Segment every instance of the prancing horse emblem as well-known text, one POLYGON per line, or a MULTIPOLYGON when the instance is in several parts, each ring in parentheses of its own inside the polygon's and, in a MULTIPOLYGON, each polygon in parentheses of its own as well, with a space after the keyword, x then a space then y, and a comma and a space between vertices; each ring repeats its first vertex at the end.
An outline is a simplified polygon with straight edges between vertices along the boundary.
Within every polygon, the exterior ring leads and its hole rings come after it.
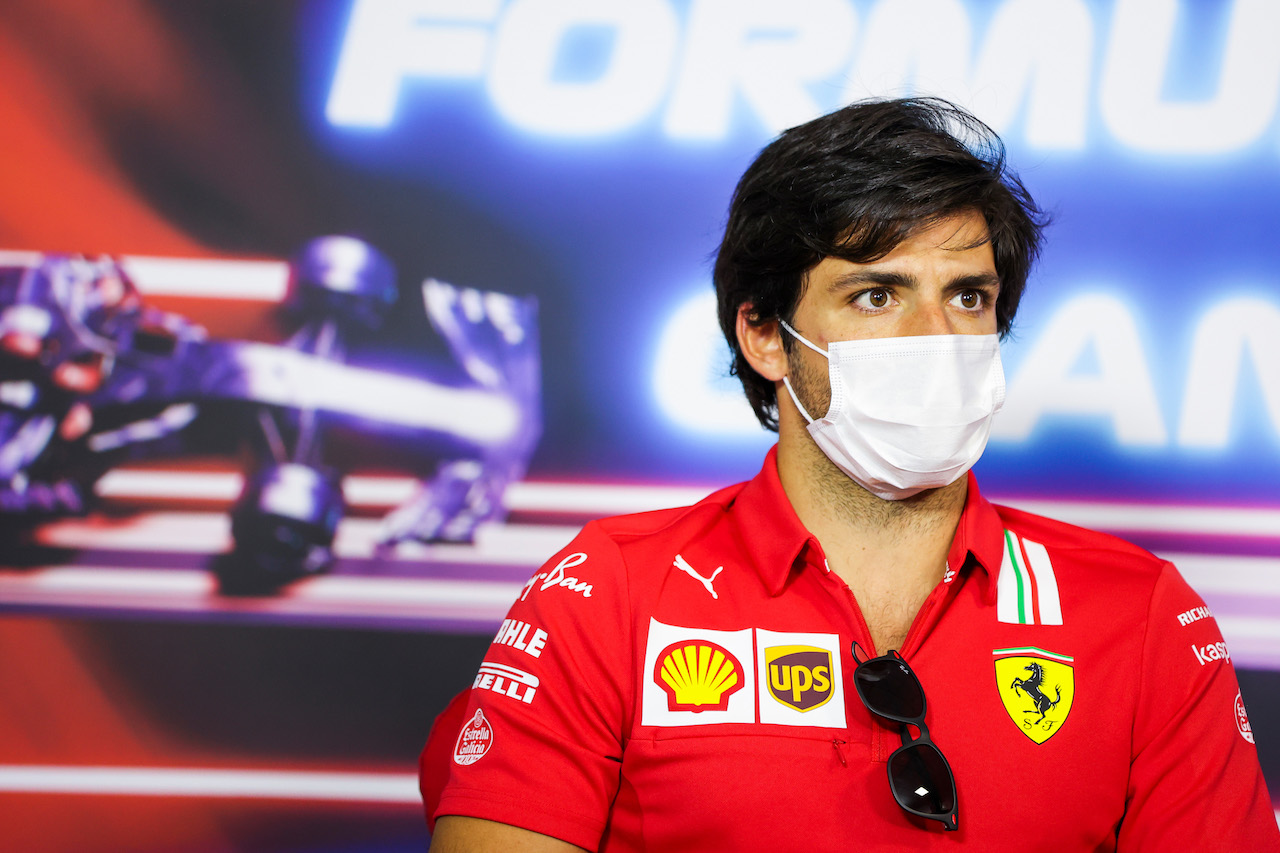
POLYGON ((1030 646, 994 650, 995 687, 1010 718, 1022 733, 1036 744, 1041 744, 1056 734, 1068 718, 1074 702, 1076 686, 1073 658, 1068 655, 1030 646))
POLYGON ((691 566, 681 555, 677 554, 674 559, 673 566, 686 573, 700 582, 707 590, 713 598, 718 600, 718 596, 712 585, 714 580, 723 569, 723 566, 718 567, 714 570, 709 578, 702 576, 694 570, 691 566))
POLYGON ((1042 665, 1032 661, 1023 670, 1031 672, 1031 676, 1025 679, 1015 678, 1010 686, 1013 690, 1023 692, 1034 704, 1034 711, 1039 713, 1041 721, 1045 719, 1047 713, 1058 705, 1062 698, 1060 685, 1056 689, 1056 698, 1052 700, 1040 689, 1044 679, 1044 670, 1042 665))

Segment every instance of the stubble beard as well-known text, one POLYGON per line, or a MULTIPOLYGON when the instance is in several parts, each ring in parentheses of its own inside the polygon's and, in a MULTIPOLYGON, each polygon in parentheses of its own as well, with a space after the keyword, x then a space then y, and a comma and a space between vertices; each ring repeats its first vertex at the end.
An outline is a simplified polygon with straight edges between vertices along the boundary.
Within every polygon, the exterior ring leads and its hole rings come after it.
MULTIPOLYGON (((804 467, 816 501, 852 523, 885 528, 933 527, 934 522, 943 522, 965 498, 965 477, 948 486, 925 490, 905 499, 887 500, 874 495, 850 477, 827 457, 806 429, 800 445, 804 467)), ((793 346, 788 354, 789 376, 792 387, 803 408, 817 421, 830 410, 831 395, 829 372, 819 373, 799 347, 793 346)))

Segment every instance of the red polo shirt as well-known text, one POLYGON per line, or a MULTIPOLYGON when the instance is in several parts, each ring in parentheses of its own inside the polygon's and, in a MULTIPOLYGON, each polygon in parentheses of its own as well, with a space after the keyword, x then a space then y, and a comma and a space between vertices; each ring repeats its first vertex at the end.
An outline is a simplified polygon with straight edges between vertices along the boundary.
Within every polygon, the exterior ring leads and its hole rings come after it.
POLYGON ((868 713, 852 684, 851 640, 872 650, 867 626, 847 585, 827 569, 820 546, 801 525, 782 490, 772 452, 756 479, 713 494, 693 507, 608 519, 590 524, 529 581, 499 632, 470 691, 437 724, 423 758, 428 813, 447 772, 435 815, 465 815, 514 824, 594 851, 938 849, 1093 851, 1280 851, 1280 839, 1236 680, 1214 618, 1171 565, 1119 539, 989 504, 973 482, 948 558, 949 571, 921 608, 900 651, 925 686, 930 734, 953 768, 958 795, 958 832, 904 814, 888 789, 886 760, 900 742, 898 730, 868 713))

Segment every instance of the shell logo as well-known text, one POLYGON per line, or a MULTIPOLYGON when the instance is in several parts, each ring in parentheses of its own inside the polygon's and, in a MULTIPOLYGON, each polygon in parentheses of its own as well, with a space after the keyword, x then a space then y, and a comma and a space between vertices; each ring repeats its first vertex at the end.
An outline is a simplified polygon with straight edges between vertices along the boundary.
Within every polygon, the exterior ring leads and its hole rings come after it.
POLYGON ((718 644, 704 640, 686 640, 671 644, 658 655, 653 676, 656 683, 668 696, 668 710, 700 712, 710 710, 722 711, 727 708, 730 696, 743 687, 745 679, 742 665, 734 655, 718 644))

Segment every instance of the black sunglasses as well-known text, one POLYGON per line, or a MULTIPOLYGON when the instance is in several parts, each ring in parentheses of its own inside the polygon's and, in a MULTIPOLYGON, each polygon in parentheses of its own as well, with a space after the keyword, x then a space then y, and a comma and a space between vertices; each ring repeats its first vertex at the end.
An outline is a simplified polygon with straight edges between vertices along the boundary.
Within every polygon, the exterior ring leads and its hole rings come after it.
POLYGON ((890 788, 899 806, 908 813, 924 818, 940 821, 947 830, 957 830, 957 795, 954 777, 948 762, 931 740, 925 723, 926 701, 922 686, 918 678, 896 650, 868 660, 859 660, 865 653, 855 641, 852 650, 855 661, 859 661, 854 673, 854 683, 864 705, 874 714, 900 724, 902 745, 891 754, 887 765, 890 788), (912 738, 910 726, 919 730, 919 736, 912 738))

